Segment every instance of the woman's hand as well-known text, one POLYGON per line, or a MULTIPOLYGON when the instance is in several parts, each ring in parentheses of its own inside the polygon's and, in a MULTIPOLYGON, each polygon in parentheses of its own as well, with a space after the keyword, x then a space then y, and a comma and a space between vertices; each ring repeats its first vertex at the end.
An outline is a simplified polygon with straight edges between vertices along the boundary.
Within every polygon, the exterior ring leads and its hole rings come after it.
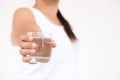
MULTIPOLYGON (((36 49, 37 45, 36 43, 32 42, 32 38, 27 35, 22 35, 21 34, 20 39, 19 45, 21 49, 20 50, 20 54, 23 56, 22 61, 25 62, 29 62, 31 59, 31 55, 34 55, 36 53, 36 49)), ((56 47, 56 43, 53 41, 52 40, 51 44, 54 49, 56 47)))

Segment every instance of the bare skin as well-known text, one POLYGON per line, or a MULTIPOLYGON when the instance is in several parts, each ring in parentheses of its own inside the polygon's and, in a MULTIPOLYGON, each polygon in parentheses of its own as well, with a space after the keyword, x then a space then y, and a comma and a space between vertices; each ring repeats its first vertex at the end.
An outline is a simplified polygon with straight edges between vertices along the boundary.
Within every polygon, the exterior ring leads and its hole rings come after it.
MULTIPOLYGON (((20 52, 20 54, 24 57, 22 58, 23 62, 29 62, 31 60, 31 56, 25 56, 31 54, 35 54, 36 50, 35 52, 35 49, 37 46, 38 45, 32 42, 32 38, 25 34, 28 32, 34 32, 43 31, 38 26, 35 21, 32 13, 28 8, 23 8, 25 7, 21 8, 20 8, 17 10, 16 11, 14 15, 13 23, 12 34, 12 41, 13 45, 16 45, 21 47, 20 52)), ((34 9, 35 8, 42 11, 42 12, 48 19, 49 20, 56 25, 61 26, 61 24, 58 18, 57 17, 58 5, 59 1, 57 0, 36 0, 36 4, 34 5, 34 9)), ((56 47, 56 43, 53 41, 51 44, 54 49, 56 47)))

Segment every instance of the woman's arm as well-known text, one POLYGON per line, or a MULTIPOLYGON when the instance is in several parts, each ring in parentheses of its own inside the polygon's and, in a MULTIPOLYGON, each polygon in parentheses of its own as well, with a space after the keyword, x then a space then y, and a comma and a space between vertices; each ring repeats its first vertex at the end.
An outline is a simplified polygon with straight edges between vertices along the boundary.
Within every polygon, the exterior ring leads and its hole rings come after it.
MULTIPOLYGON (((20 52, 20 54, 24 57, 22 58, 23 62, 29 62, 31 59, 31 55, 34 55, 36 53, 36 49, 35 49, 37 46, 37 44, 33 42, 32 43, 32 38, 30 38, 27 34, 27 32, 37 32, 42 30, 37 26, 37 24, 35 22, 34 17, 32 13, 29 9, 25 8, 21 8, 17 10, 16 11, 14 15, 13 23, 12 34, 12 39, 13 45, 17 45, 17 46, 21 47, 20 52), (30 56, 25 56, 28 55, 30 56)), ((52 42, 51 44, 53 48, 57 46, 56 45, 55 42, 52 42)))
POLYGON ((12 41, 14 45, 18 45, 20 36, 27 33, 27 32, 34 31, 41 31, 39 27, 38 27, 36 23, 33 15, 31 11, 27 8, 20 8, 16 10, 14 16, 13 20, 12 35, 12 41))

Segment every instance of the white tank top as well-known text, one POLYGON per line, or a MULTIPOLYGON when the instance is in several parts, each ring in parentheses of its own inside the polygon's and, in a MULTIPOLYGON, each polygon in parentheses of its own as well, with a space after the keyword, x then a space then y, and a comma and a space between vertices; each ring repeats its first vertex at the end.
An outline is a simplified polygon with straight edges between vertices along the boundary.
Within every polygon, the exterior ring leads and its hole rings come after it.
POLYGON ((20 80, 78 80, 78 64, 77 66, 78 62, 77 63, 78 59, 78 45, 76 41, 76 43, 72 43, 66 34, 64 30, 63 26, 57 26, 50 22, 42 13, 42 12, 34 8, 30 7, 28 7, 32 12, 34 16, 36 22, 39 27, 40 25, 41 30, 44 32, 52 32, 52 39, 57 43, 57 47, 52 49, 52 53, 50 61, 48 63, 44 63, 30 64, 21 62, 20 69, 20 80))

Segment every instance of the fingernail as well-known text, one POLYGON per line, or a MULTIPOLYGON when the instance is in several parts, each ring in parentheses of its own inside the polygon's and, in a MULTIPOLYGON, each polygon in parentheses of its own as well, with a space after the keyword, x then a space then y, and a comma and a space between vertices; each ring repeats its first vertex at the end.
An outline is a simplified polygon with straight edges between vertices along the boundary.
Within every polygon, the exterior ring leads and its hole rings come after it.
POLYGON ((34 54, 35 54, 35 50, 31 50, 31 53, 34 54))
POLYGON ((31 57, 29 56, 31 55, 26 55, 27 58, 31 57))
POLYGON ((31 56, 29 55, 26 56, 27 60, 29 60, 31 56))
POLYGON ((29 40, 32 41, 32 37, 29 37, 29 40))
POLYGON ((32 46, 34 48, 36 48, 37 44, 36 46, 36 43, 33 43, 32 46))

